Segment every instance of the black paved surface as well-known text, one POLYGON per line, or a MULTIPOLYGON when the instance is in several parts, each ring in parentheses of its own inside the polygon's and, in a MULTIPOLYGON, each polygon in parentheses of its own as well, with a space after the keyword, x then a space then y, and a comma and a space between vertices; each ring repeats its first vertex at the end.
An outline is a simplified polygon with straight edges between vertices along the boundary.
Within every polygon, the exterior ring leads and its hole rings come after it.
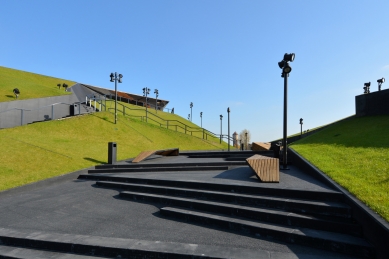
MULTIPOLYGON (((29 185, 0 193, 0 228, 29 232, 37 231, 47 233, 83 235, 165 242, 174 242, 186 244, 194 244, 211 246, 222 251, 224 247, 240 249, 256 249, 258 253, 263 252, 271 258, 351 258, 325 251, 302 246, 264 240, 250 236, 246 236, 192 224, 166 219, 161 215, 157 206, 124 200, 118 198, 118 191, 94 187, 95 181, 75 180, 80 173, 87 173, 85 171, 79 172, 29 185)), ((295 167, 280 174, 280 184, 268 183, 259 183, 248 167, 239 167, 228 171, 194 172, 178 172, 168 173, 164 172, 135 174, 131 172, 130 177, 137 177, 169 179, 194 180, 251 185, 285 188, 319 190, 331 191, 331 188, 304 174, 295 167)), ((151 159, 144 163, 193 162, 195 158, 191 159, 180 156, 151 159)), ((220 161, 222 158, 215 158, 208 161, 220 161)))

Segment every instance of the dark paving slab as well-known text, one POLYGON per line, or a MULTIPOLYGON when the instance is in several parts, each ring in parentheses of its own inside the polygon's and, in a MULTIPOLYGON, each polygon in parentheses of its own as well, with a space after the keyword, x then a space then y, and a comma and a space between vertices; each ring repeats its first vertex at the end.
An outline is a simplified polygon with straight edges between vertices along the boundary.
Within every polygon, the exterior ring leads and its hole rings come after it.
POLYGON ((257 178, 252 170, 247 166, 237 166, 237 167, 224 171, 219 170, 217 171, 205 171, 165 172, 130 173, 112 173, 108 175, 113 176, 154 179, 177 180, 194 181, 227 184, 231 184, 260 187, 294 189, 321 191, 335 191, 331 187, 323 183, 308 175, 306 175, 296 167, 290 166, 290 170, 282 172, 280 172, 280 183, 261 183, 257 178))
MULTIPOLYGON (((48 180, 0 193, 0 228, 29 232, 34 231, 57 234, 87 235, 91 236, 142 240, 164 242, 174 242, 186 244, 206 245, 220 250, 220 247, 240 249, 254 249, 259 253, 265 252, 271 258, 302 258, 351 258, 346 256, 302 246, 262 239, 223 231, 198 225, 174 221, 163 217, 160 213, 158 207, 152 204, 145 204, 119 199, 118 191, 94 187, 95 181, 76 180, 78 175, 87 171, 86 170, 48 180)), ((279 188, 299 188, 313 190, 324 190, 331 191, 331 188, 304 174, 296 168, 283 172, 280 176, 281 180, 279 184, 273 184, 259 183, 248 167, 238 167, 227 171, 200 172, 146 173, 136 174, 132 173, 131 177, 157 178, 234 183, 256 186, 273 186, 279 188)), ((192 159, 179 156, 153 159, 156 162, 191 161, 192 159)), ((221 162, 220 158, 213 160, 221 162)), ((150 159, 144 163, 151 163, 150 159)))

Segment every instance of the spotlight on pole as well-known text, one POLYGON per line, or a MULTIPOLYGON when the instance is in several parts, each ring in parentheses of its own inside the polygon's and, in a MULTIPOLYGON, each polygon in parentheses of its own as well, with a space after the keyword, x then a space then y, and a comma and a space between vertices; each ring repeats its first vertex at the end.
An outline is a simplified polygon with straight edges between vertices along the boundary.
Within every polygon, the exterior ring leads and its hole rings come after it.
POLYGON ((370 92, 370 88, 371 82, 366 82, 368 83, 364 83, 364 88, 363 86, 364 92, 364 94, 369 94, 370 92))
POLYGON ((122 83, 122 81, 123 75, 121 74, 117 74, 117 72, 113 73, 111 73, 110 76, 110 82, 115 82, 115 124, 117 124, 117 82, 122 83))
POLYGON ((385 78, 382 78, 377 80, 378 84, 378 91, 381 91, 381 87, 382 83, 386 82, 385 81, 385 78))
POLYGON ((278 62, 278 65, 281 70, 282 68, 282 73, 281 77, 285 78, 284 79, 284 106, 283 127, 283 169, 285 170, 289 169, 287 167, 287 82, 288 84, 287 78, 289 77, 289 73, 293 70, 292 69, 289 64, 289 62, 293 62, 295 58, 295 54, 293 53, 285 53, 282 61, 278 62))

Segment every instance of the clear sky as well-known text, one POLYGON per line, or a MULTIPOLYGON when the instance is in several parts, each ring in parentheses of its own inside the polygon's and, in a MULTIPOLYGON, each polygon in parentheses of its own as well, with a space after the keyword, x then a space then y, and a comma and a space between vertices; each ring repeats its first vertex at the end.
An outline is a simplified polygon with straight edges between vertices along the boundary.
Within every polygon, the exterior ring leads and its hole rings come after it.
POLYGON ((363 93, 363 83, 371 81, 371 91, 377 91, 377 79, 384 77, 388 79, 382 89, 389 89, 389 1, 385 0, 307 0, 303 1, 225 0, 140 0, 102 1, 98 0, 14 1, 0 0, 0 65, 21 70, 63 78, 97 86, 114 89, 114 84, 109 81, 109 73, 114 72, 123 73, 123 83, 119 85, 119 90, 141 95, 143 86, 159 90, 159 97, 170 101, 168 108, 175 108, 176 113, 186 118, 190 112, 189 102, 193 102, 193 122, 200 124, 200 112, 203 112, 203 126, 215 133, 220 133, 220 113, 223 117, 223 132, 227 132, 227 107, 231 109, 231 132, 247 129, 251 132, 253 141, 269 141, 282 137, 283 124, 283 80, 277 63, 282 60, 284 53, 292 52, 296 55, 289 78, 288 99, 288 134, 300 132, 299 118, 304 118, 303 130, 313 128, 355 114, 355 96, 363 93))

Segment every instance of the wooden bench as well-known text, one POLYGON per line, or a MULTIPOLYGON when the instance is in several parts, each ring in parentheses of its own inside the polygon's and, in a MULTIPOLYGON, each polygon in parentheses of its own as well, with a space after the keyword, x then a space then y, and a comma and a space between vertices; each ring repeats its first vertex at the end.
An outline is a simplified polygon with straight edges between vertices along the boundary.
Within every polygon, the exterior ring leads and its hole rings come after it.
POLYGON ((254 155, 250 157, 246 159, 246 160, 248 164, 254 171, 257 177, 263 182, 279 182, 279 160, 278 158, 274 158, 258 155, 254 155))
POLYGON ((140 162, 144 160, 152 155, 172 156, 178 156, 179 152, 179 148, 175 148, 171 149, 157 150, 145 151, 141 152, 132 162, 132 163, 136 163, 140 162))

